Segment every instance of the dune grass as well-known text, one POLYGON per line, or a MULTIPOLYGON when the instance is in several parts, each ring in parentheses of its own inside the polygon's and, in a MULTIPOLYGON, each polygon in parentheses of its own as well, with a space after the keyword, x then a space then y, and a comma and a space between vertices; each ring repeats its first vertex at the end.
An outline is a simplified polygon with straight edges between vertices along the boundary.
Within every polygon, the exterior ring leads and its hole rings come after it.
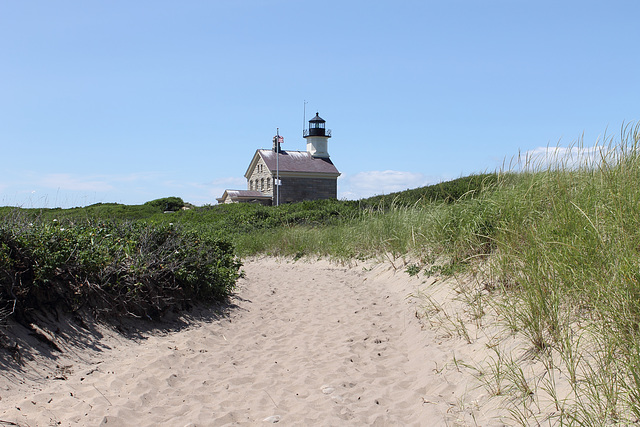
MULTIPOLYGON (((423 200, 410 205, 392 204, 384 209, 366 209, 348 220, 322 227, 291 226, 264 233, 248 233, 235 241, 242 253, 258 252, 293 256, 326 255, 342 259, 364 257, 385 257, 392 261, 407 256, 416 261, 406 269, 415 275, 421 270, 460 271, 481 262, 488 266, 482 279, 493 292, 491 303, 513 333, 526 337, 535 355, 547 369, 534 381, 557 408, 551 418, 535 421, 563 425, 596 425, 639 422, 640 413, 640 125, 623 127, 620 139, 606 138, 594 147, 586 147, 580 141, 569 150, 551 149, 546 157, 521 159, 512 170, 500 172, 479 194, 463 195, 453 203, 423 200), (569 378, 570 391, 561 396, 553 387, 558 372, 569 378)), ((529 407, 516 405, 513 409, 515 422, 527 423, 536 418, 529 407)))
MULTIPOLYGON (((494 194, 491 202, 501 209, 497 231, 493 236, 495 247, 491 271, 496 283, 504 292, 500 308, 509 325, 526 336, 537 351, 552 361, 551 353, 560 356, 560 362, 549 365, 549 370, 560 370, 569 376, 572 391, 565 400, 556 402, 562 422, 589 425, 636 422, 640 416, 640 371, 640 197, 640 177, 639 126, 624 128, 620 141, 607 140, 590 154, 592 159, 579 165, 569 161, 564 153, 559 153, 543 171, 540 165, 525 165, 531 172, 521 173, 517 182, 494 194)), ((587 151, 582 145, 573 151, 587 151)))

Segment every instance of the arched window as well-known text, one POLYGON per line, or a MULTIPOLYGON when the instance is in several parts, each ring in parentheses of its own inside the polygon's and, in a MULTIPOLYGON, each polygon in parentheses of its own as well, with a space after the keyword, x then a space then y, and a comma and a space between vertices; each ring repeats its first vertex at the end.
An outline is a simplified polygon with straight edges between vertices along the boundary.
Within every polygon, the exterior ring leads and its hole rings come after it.
POLYGON ((249 190, 253 190, 253 180, 250 180, 249 185, 249 190))
POLYGON ((264 178, 261 178, 260 183, 260 190, 264 190, 264 178))
POLYGON ((270 188, 270 178, 267 178, 266 182, 267 184, 267 190, 271 189, 270 188))

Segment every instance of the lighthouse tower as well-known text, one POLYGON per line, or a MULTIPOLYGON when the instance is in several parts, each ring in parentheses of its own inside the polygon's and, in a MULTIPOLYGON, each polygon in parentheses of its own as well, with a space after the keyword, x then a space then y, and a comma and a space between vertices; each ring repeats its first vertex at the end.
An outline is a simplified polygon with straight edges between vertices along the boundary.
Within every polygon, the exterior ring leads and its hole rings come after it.
POLYGON ((309 128, 303 131, 303 136, 307 141, 307 151, 312 157, 321 158, 329 158, 329 155, 327 147, 328 140, 331 136, 331 129, 325 129, 325 121, 317 114, 309 121, 309 128))

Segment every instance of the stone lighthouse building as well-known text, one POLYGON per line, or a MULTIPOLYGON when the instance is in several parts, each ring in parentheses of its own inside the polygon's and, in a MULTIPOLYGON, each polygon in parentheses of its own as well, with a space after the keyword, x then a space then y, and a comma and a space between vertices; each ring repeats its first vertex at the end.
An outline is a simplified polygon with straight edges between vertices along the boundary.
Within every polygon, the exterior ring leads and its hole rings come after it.
POLYGON ((226 190, 221 198, 217 199, 219 203, 250 202, 256 202, 273 205, 310 200, 337 198, 337 179, 340 174, 332 162, 328 152, 328 140, 331 136, 331 130, 325 127, 326 122, 318 114, 309 121, 309 128, 303 131, 303 136, 306 141, 306 151, 288 151, 280 149, 284 139, 278 134, 273 139, 273 145, 271 149, 257 149, 245 174, 247 181, 247 190, 226 190))

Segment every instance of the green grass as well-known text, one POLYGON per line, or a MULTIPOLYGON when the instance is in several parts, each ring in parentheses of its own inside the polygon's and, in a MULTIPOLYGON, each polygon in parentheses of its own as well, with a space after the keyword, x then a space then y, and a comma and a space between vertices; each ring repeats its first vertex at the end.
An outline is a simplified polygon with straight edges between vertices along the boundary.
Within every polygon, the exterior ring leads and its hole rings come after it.
POLYGON ((640 413, 637 378, 640 361, 640 194, 638 186, 640 176, 639 127, 625 129, 620 143, 607 142, 598 154, 598 161, 589 167, 569 168, 560 157, 550 169, 519 175, 518 181, 495 193, 487 202, 500 207, 501 213, 493 239, 495 243, 492 273, 506 295, 501 310, 510 325, 525 335, 539 352, 554 351, 563 359, 562 369, 570 373, 576 398, 568 405, 566 417, 578 423, 597 424, 635 421, 640 413))
POLYGON ((453 203, 464 197, 472 197, 492 188, 497 181, 499 176, 497 173, 487 173, 462 177, 457 179, 419 188, 370 197, 361 201, 362 206, 372 208, 378 208, 382 207, 386 209, 399 206, 413 206, 417 204, 432 202, 438 202, 453 203))

